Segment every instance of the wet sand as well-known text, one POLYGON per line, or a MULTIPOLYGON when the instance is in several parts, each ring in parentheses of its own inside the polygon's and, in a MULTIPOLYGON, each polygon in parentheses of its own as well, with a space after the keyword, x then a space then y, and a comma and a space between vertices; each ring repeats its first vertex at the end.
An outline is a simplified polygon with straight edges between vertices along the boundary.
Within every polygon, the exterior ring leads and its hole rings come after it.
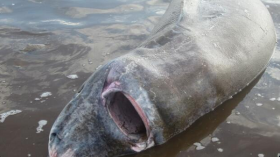
MULTIPOLYGON (((155 0, 147 1, 117 1, 113 0, 99 1, 72 1, 68 2, 55 0, 48 1, 44 0, 2 0, 0 6, 0 114, 13 110, 21 110, 22 112, 8 116, 0 126, 0 157, 17 157, 27 156, 44 157, 48 156, 47 150, 48 136, 51 126, 60 112, 77 91, 82 83, 101 65, 112 59, 127 53, 148 37, 150 31, 168 6, 168 2, 155 0), (40 120, 47 120, 46 124, 42 126, 42 130, 37 133, 38 124, 40 120), (79 77, 67 78, 70 75, 79 77)), ((266 71, 244 90, 212 112, 201 118, 187 130, 173 138, 165 144, 131 156, 138 157, 167 157, 222 156, 243 157, 263 155, 267 157, 276 156, 280 151, 280 41, 278 37, 278 46, 266 71), (202 147, 197 147, 193 143, 200 143, 202 147)), ((274 0, 265 0, 266 4, 273 17, 278 36, 280 36, 280 1, 274 0)))

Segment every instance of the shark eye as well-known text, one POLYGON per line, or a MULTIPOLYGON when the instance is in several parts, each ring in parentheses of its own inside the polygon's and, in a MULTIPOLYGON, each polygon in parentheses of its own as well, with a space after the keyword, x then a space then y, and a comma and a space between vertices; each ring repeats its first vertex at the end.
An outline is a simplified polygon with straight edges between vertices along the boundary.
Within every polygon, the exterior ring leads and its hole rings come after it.
POLYGON ((121 92, 116 92, 108 99, 110 99, 107 105, 108 105, 108 110, 112 118, 121 131, 132 139, 138 141, 147 139, 147 133, 145 125, 139 114, 136 110, 135 108, 125 95, 121 92))

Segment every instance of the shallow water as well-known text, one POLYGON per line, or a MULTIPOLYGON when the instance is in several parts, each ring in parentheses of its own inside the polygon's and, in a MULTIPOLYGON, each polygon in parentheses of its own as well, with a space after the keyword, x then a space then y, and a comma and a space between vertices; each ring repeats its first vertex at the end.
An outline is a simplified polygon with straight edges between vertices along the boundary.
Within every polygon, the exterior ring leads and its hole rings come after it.
MULTIPOLYGON (((99 66, 116 57, 127 53, 147 38, 150 31, 168 6, 168 1, 152 0, 105 0, 101 1, 73 0, 1 0, 0 6, 0 114, 15 110, 23 111, 5 118, 4 122, 0 124, 0 157, 34 156, 44 157, 48 155, 47 150, 48 134, 54 121, 62 109, 77 91, 79 87, 99 66)), ((205 156, 235 156, 242 157, 263 155, 268 156, 276 156, 280 151, 280 46, 279 44, 266 71, 248 87, 214 111, 201 118, 186 131, 170 140, 166 144, 132 156, 137 157, 171 157, 176 156, 180 157, 205 156), (196 147, 193 143, 197 143, 201 147, 196 147)), ((278 35, 280 37, 280 0, 266 0, 265 3, 272 15, 278 35)))

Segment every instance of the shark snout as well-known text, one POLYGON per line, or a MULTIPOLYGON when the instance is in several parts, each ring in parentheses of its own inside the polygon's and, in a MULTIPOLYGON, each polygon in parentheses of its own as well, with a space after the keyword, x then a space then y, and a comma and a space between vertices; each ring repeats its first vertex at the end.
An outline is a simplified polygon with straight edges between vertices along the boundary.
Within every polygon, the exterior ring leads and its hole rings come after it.
POLYGON ((59 135, 59 130, 57 129, 52 129, 49 136, 49 153, 50 157, 57 157, 58 155, 57 151, 57 147, 58 147, 61 140, 61 137, 59 135))
POLYGON ((63 132, 64 131, 54 126, 51 130, 49 137, 49 156, 52 157, 74 157, 75 155, 75 153, 73 149, 74 147, 71 146, 71 143, 69 146, 69 141, 64 137, 68 136, 62 135, 63 132))
POLYGON ((62 138, 59 133, 59 130, 57 129, 52 129, 52 130, 49 136, 49 143, 50 147, 52 145, 58 145, 62 138))

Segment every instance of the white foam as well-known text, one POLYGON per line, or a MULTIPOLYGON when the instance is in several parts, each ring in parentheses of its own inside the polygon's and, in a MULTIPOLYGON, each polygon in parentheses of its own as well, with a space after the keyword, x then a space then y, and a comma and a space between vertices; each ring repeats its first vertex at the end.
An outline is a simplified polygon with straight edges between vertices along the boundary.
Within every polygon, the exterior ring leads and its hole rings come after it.
POLYGON ((280 101, 280 97, 276 100, 280 101))
POLYGON ((210 140, 212 140, 212 142, 218 142, 220 140, 216 137, 214 137, 210 140))
POLYGON ((51 96, 53 94, 50 92, 46 92, 42 93, 40 97, 44 98, 45 97, 51 96))
POLYGON ((264 154, 258 154, 258 157, 264 157, 264 154))
POLYGON ((205 147, 200 144, 202 143, 195 142, 197 143, 192 144, 196 146, 196 150, 201 150, 205 148, 205 147))
POLYGON ((39 101, 40 99, 41 98, 36 98, 33 100, 39 101))
POLYGON ((223 149, 221 148, 216 149, 220 152, 223 152, 223 149))
POLYGON ((3 123, 8 116, 17 114, 23 112, 20 110, 13 110, 9 111, 5 113, 0 114, 0 122, 3 123))
POLYGON ((39 133, 43 131, 42 127, 43 129, 43 126, 47 124, 47 120, 41 120, 37 123, 40 125, 36 128, 38 134, 39 133))
POLYGON ((231 122, 229 121, 227 121, 227 124, 231 124, 231 122))
POLYGON ((72 79, 77 79, 78 77, 78 75, 74 74, 70 74, 72 75, 68 75, 67 78, 72 79))
POLYGON ((270 101, 275 101, 277 99, 275 98, 270 98, 270 101))
POLYGON ((257 103, 256 105, 260 107, 260 106, 264 105, 261 103, 257 103))

